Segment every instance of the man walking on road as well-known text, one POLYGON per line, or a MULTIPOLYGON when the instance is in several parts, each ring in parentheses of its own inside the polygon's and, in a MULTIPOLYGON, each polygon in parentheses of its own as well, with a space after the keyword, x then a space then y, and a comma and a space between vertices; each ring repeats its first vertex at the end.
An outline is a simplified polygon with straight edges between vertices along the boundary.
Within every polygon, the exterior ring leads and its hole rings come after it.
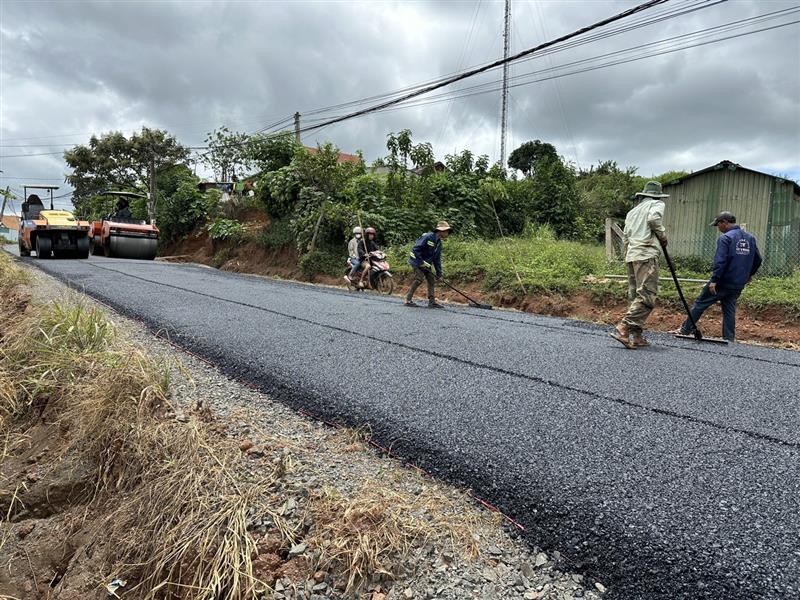
POLYGON ((413 300, 413 296, 416 290, 421 284, 423 280, 427 280, 428 308, 444 308, 435 299, 435 283, 432 268, 435 269, 437 279, 442 277, 441 252, 442 240, 447 238, 451 229, 447 221, 440 221, 433 232, 426 233, 418 239, 412 249, 408 262, 413 267, 414 279, 406 295, 405 306, 418 306, 413 300))
MULTIPOLYGON (((731 342, 735 341, 735 321, 737 300, 743 289, 760 268, 762 261, 756 242, 756 238, 736 225, 736 218, 732 213, 725 211, 719 214, 709 226, 716 226, 722 234, 718 239, 712 274, 709 282, 704 287, 690 311, 695 324, 705 311, 716 302, 720 302, 723 314, 722 333, 723 338, 731 342)), ((691 333, 692 323, 687 317, 680 329, 673 332, 686 335, 691 333)))
POLYGON ((630 349, 649 346, 649 342, 643 337, 644 324, 655 306, 658 291, 660 242, 666 246, 667 240, 665 229, 662 223, 665 206, 663 199, 669 196, 662 193, 662 187, 659 182, 651 181, 645 185, 644 191, 635 193, 638 201, 634 208, 627 213, 623 235, 623 245, 628 276, 630 306, 611 336, 630 349))

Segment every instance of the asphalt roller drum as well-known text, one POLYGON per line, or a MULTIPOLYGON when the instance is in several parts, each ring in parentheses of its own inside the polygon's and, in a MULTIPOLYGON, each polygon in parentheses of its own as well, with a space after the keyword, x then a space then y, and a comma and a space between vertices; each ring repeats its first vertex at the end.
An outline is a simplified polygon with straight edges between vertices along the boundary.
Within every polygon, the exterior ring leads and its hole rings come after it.
POLYGON ((111 235, 109 239, 109 256, 123 258, 146 260, 152 260, 156 257, 157 251, 157 239, 149 238, 141 238, 111 235))

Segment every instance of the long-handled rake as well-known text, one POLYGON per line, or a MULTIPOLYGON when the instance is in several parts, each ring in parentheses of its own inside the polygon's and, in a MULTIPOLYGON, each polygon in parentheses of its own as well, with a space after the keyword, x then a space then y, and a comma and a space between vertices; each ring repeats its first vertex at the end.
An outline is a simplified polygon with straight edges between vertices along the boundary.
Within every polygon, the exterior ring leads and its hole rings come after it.
POLYGON ((490 310, 493 308, 491 305, 478 302, 454 286, 446 280, 444 278, 440 278, 440 281, 446 286, 466 299, 467 299, 470 307, 490 310))
POLYGON ((691 335, 676 334, 675 337, 719 344, 728 344, 728 340, 717 338, 704 338, 694 319, 685 298, 676 274, 675 268, 664 243, 659 239, 661 247, 679 296, 693 329, 691 335))

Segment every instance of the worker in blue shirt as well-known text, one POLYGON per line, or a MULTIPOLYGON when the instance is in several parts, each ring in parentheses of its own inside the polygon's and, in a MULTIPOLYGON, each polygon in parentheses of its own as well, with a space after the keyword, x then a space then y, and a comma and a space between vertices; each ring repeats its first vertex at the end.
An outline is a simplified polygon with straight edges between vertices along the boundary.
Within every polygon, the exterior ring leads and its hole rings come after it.
POLYGON ((411 251, 408 263, 413 267, 414 279, 406 295, 405 306, 418 306, 413 300, 413 296, 416 290, 421 284, 423 280, 427 280, 428 308, 444 308, 435 299, 435 283, 433 271, 434 268, 437 279, 442 277, 441 256, 442 240, 447 238, 451 229, 447 221, 440 221, 433 232, 427 232, 416 241, 411 251))
MULTIPOLYGON (((720 302, 723 314, 722 332, 723 338, 731 342, 735 340, 735 321, 737 300, 743 289, 759 269, 762 263, 762 258, 757 247, 756 238, 736 225, 736 218, 732 213, 725 211, 720 213, 710 225, 716 226, 722 234, 718 240, 712 275, 696 300, 691 310, 692 317, 696 323, 703 313, 716 302, 720 302)), ((676 333, 687 335, 691 333, 692 322, 687 318, 676 333)))

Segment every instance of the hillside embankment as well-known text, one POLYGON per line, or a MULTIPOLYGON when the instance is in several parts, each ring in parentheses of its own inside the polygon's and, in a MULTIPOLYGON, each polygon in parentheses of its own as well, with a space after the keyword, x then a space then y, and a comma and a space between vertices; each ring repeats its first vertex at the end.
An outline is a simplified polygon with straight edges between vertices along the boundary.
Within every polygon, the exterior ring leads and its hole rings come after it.
MULTIPOLYGON (((464 241, 453 238, 445 242, 443 264, 450 281, 480 302, 487 302, 499 307, 532 313, 582 320, 611 325, 619 320, 627 308, 627 283, 622 279, 605 277, 624 274, 622 265, 605 263, 602 248, 573 242, 559 242, 547 234, 515 239, 506 242, 464 241)), ((330 252, 320 252, 321 260, 303 263, 293 243, 271 243, 270 221, 262 214, 252 211, 245 217, 248 234, 242 240, 214 242, 203 228, 163 248, 161 260, 198 263, 229 271, 344 287, 342 278, 346 260, 344 245, 340 256, 330 252)), ((737 341, 800 350, 800 272, 788 277, 758 277, 745 291, 740 299, 737 316, 737 341)), ((670 331, 679 327, 686 317, 673 283, 662 280, 658 306, 647 325, 655 331, 670 331)), ((408 248, 391 248, 387 251, 396 282, 395 294, 403 294, 410 282, 410 269, 406 263, 408 248)), ((699 326, 706 336, 721 336, 721 309, 715 305, 704 316, 699 326)), ((461 296, 440 285, 437 295, 447 302, 466 302, 461 296)), ((709 276, 692 265, 678 272, 681 277, 703 279, 709 276)), ((683 290, 689 302, 699 293, 702 284, 686 283, 683 290)), ((665 267, 661 276, 669 277, 665 267)))

